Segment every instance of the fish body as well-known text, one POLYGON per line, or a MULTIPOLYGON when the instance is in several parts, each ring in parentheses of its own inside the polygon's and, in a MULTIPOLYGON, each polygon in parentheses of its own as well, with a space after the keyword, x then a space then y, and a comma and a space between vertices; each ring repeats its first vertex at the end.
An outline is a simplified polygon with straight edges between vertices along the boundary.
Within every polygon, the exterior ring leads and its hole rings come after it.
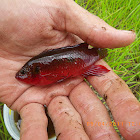
POLYGON ((105 50, 104 50, 97 48, 88 49, 88 44, 84 43, 82 43, 77 45, 64 47, 52 50, 45 51, 29 60, 19 71, 16 75, 16 79, 17 79, 31 85, 48 85, 53 83, 60 82, 68 78, 83 75, 83 76, 94 75, 101 75, 104 73, 108 72, 109 70, 103 66, 99 65, 95 65, 95 61, 96 62, 100 59, 106 56, 105 50))

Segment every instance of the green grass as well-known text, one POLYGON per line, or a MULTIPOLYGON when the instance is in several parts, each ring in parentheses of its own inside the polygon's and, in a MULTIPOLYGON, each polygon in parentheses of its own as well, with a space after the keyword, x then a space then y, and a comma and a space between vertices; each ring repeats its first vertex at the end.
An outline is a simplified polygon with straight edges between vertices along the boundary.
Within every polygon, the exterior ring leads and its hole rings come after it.
MULTIPOLYGON (((136 31, 137 37, 134 43, 131 44, 131 45, 124 48, 119 48, 111 50, 110 48, 108 51, 109 55, 106 59, 107 63, 109 64, 116 74, 118 74, 122 79, 126 81, 133 93, 137 98, 140 102, 140 45, 139 47, 140 41, 140 12, 140 7, 139 0, 89 0, 75 0, 77 3, 86 9, 90 12, 98 16, 104 20, 109 24, 117 29, 130 30, 132 29, 136 31)), ((9 135, 5 127, 2 116, 2 104, 0 104, 0 140, 10 140, 12 139, 9 135)), ((117 127, 115 129, 118 131, 117 127)))

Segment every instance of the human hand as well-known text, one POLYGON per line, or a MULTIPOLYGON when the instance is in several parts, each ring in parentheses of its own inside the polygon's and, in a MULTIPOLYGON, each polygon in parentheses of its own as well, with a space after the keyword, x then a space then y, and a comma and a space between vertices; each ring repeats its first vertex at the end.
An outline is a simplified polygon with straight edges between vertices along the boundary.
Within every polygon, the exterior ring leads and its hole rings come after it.
MULTIPOLYGON (((83 78, 81 77, 70 79, 52 86, 41 87, 37 87, 21 83, 15 79, 15 74, 24 64, 27 61, 32 57, 38 54, 44 50, 77 44, 82 42, 82 40, 86 41, 87 43, 95 46, 112 48, 126 46, 135 40, 135 34, 131 32, 116 30, 97 17, 89 13, 76 4, 72 0, 66 1, 54 0, 52 1, 48 0, 37 1, 27 0, 23 2, 18 0, 14 1, 5 0, 5 1, 0 2, 1 15, 0 16, 0 65, 1 69, 0 80, 0 101, 5 103, 12 109, 20 113, 23 121, 21 129, 21 139, 39 139, 43 140, 47 139, 46 126, 47 128, 47 119, 43 107, 44 105, 48 106, 48 111, 54 123, 56 130, 56 134, 62 134, 58 136, 61 139, 80 139, 79 134, 82 139, 91 139, 96 138, 101 139, 101 136, 109 136, 115 139, 119 138, 112 127, 105 129, 100 128, 96 135, 91 134, 92 128, 86 126, 82 121, 85 122, 84 113, 80 113, 80 108, 75 109, 71 106, 78 107, 75 103, 77 99, 79 105, 83 99, 85 92, 89 97, 90 90, 88 86, 83 82, 83 78), (82 91, 80 97, 76 96, 81 89, 82 91), (73 126, 69 125, 69 120, 72 120, 73 126), (68 98, 62 96, 69 96, 71 103, 69 102, 68 98), (61 101, 65 104, 61 106, 61 101), (86 129, 83 129, 83 124, 86 129), (75 122, 81 123, 79 125, 75 122), (84 93, 84 89, 87 89, 84 93)), ((137 126, 133 131, 130 127, 120 127, 120 131, 122 131, 122 135, 129 139, 131 134, 137 130, 137 126)), ((98 117, 104 121, 110 121, 105 110, 101 104, 101 110, 104 110, 98 117)), ((140 115, 137 108, 137 111, 134 110, 129 119, 137 122, 140 115)), ((133 103, 134 103, 132 107, 139 106, 133 95, 129 91, 126 99, 132 99, 133 103)), ((118 119, 124 117, 123 122, 127 119, 123 116, 127 116, 131 113, 128 111, 119 115, 115 114, 116 120, 121 121, 118 119)), ((116 80, 116 75, 112 72, 108 72, 106 81, 110 81, 113 76, 116 80)), ((89 81, 91 79, 103 82, 105 77, 89 77, 89 81)), ((90 121, 90 117, 93 117, 95 110, 91 109, 87 115, 89 123, 90 121)), ((96 101, 98 105, 101 103, 92 95, 91 99, 95 98, 92 102, 96 101)), ((132 137, 139 136, 139 131, 136 134, 131 136, 132 137)), ((88 105, 90 102, 86 99, 85 103, 88 105)), ((119 102, 123 98, 119 98, 115 99, 119 102)), ((104 94, 104 89, 98 92, 104 94)), ((104 65, 107 65, 103 62, 99 61, 104 65)), ((83 107, 83 111, 87 109, 83 107)), ((109 97, 108 93, 105 94, 110 98, 109 97)), ((98 90, 99 90, 95 85, 94 86, 98 90)), ((101 87, 105 88, 106 86, 101 87)), ((109 99, 107 99, 108 103, 109 99)))

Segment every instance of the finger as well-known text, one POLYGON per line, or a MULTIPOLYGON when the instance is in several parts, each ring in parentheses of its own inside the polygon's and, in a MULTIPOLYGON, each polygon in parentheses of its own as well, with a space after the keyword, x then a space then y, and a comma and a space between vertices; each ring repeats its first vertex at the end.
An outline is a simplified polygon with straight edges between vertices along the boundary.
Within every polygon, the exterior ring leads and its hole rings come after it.
POLYGON ((27 104, 36 102, 37 103, 44 105, 44 104, 48 105, 51 100, 57 96, 63 95, 64 96, 68 96, 71 90, 76 86, 83 81, 83 77, 78 77, 74 78, 68 79, 64 81, 59 83, 55 83, 54 85, 40 87, 32 86, 32 87, 27 89, 21 96, 17 98, 13 104, 12 104, 10 108, 14 110, 20 111, 19 110, 22 108, 27 104))
MULTIPOLYGON (((93 85, 93 86, 102 96, 106 96, 107 100, 106 101, 111 110, 112 113, 115 121, 118 125, 119 129, 121 133, 125 139, 130 140, 134 139, 136 140, 140 138, 140 104, 130 90, 124 81, 119 77, 111 70, 110 72, 105 74, 104 76, 98 77, 94 77, 92 76, 88 77, 89 82, 93 85)), ((111 68, 102 60, 96 63, 102 65, 103 65, 109 69, 111 68)))
POLYGON ((58 140, 89 140, 88 136, 86 134, 82 125, 81 117, 79 115, 73 107, 69 101, 67 97, 60 96, 55 98, 50 102, 50 103, 48 107, 48 111, 49 115, 51 118, 53 122, 55 129, 57 137, 58 140))
POLYGON ((70 32, 77 35, 78 36, 83 40, 89 44, 97 47, 106 48, 113 48, 126 46, 132 43, 135 39, 135 33, 132 31, 128 31, 118 30, 110 26, 102 20, 96 16, 90 13, 81 7, 73 1, 67 2, 67 0, 66 0, 67 4, 65 5, 68 7, 66 7, 64 12, 66 13, 65 16, 65 27, 66 31, 70 32))
POLYGON ((109 116, 105 107, 102 103, 93 92, 88 85, 84 82, 83 82, 78 85, 78 86, 74 88, 70 94, 70 100, 76 109, 80 114, 82 118, 83 124, 86 131, 86 132, 91 140, 103 140, 101 139, 107 140, 112 139, 119 140, 119 137, 111 124, 111 120, 110 120, 109 116))
POLYGON ((47 129, 48 122, 45 112, 44 107, 41 105, 36 103, 33 103, 29 104, 25 106, 20 110, 20 114, 22 121, 21 125, 20 138, 22 140, 48 140, 47 129))

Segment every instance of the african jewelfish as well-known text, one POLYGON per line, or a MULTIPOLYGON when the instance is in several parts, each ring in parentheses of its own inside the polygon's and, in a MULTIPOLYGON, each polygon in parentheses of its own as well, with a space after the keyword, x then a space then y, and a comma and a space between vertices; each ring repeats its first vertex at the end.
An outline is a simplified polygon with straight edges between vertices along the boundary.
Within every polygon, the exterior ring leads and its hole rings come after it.
POLYGON ((79 76, 81 75, 85 77, 88 76, 93 76, 93 75, 97 76, 110 71, 105 67, 101 65, 95 65, 95 64, 99 59, 104 58, 107 54, 105 49, 95 48, 89 49, 88 46, 90 46, 86 43, 82 43, 74 46, 68 46, 56 49, 45 51, 29 60, 17 73, 16 75, 16 79, 17 79, 31 85, 48 85, 53 83, 60 82, 68 78, 73 77, 79 76))

